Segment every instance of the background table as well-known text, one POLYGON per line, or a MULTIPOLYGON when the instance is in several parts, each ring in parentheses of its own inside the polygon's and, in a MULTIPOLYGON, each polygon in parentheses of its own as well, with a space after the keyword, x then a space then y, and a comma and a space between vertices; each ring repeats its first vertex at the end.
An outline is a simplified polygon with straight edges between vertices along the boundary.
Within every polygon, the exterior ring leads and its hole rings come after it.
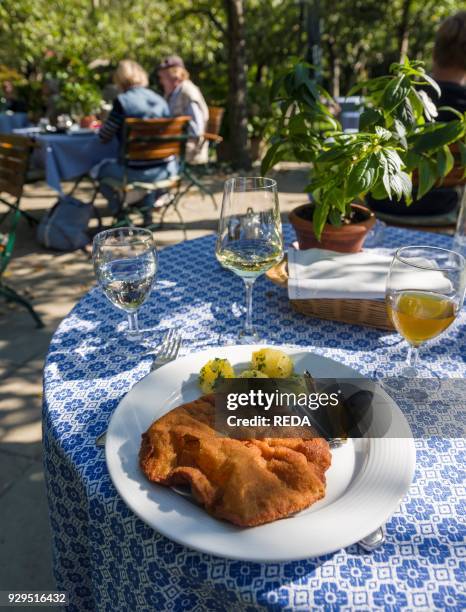
POLYGON ((25 128, 29 123, 27 113, 13 112, 5 112, 0 114, 0 133, 10 133, 19 128, 25 128))
POLYGON ((102 143, 96 134, 42 134, 26 129, 17 129, 15 133, 32 136, 40 146, 35 155, 36 163, 45 168, 47 184, 58 192, 62 193, 61 182, 74 179, 87 174, 98 163, 106 159, 114 159, 118 157, 119 147, 118 141, 114 139, 108 143, 102 143))
MULTIPOLYGON (((321 557, 290 563, 248 563, 205 555, 176 544, 146 526, 126 506, 114 489, 107 471, 103 448, 95 448, 94 438, 106 428, 110 416, 124 394, 149 371, 151 359, 137 353, 115 329, 124 330, 123 314, 113 309, 98 289, 91 290, 58 328, 50 347, 45 370, 44 419, 45 468, 53 536, 54 570, 59 589, 70 591, 70 611, 212 610, 301 609, 319 608, 333 609, 465 609, 464 591, 466 560, 465 531, 464 465, 466 454, 465 439, 416 439, 417 465, 414 483, 386 527, 387 543, 374 553, 365 553, 358 545, 321 557)), ((142 327, 157 326, 161 336, 169 328, 181 329, 186 340, 183 353, 222 343, 222 335, 239 327, 243 301, 242 281, 220 267, 215 259, 213 235, 165 249, 160 254, 160 272, 156 288, 141 312, 142 327)), ((310 319, 291 310, 285 290, 260 277, 255 287, 255 319, 270 344, 284 343, 304 347, 370 374, 374 369, 404 359, 407 351, 394 335, 372 329, 310 319)), ((454 327, 422 351, 422 359, 440 373, 450 377, 465 375, 466 321, 464 310, 454 327)), ((450 245, 448 237, 387 228, 384 233, 387 247, 414 244, 450 245)))

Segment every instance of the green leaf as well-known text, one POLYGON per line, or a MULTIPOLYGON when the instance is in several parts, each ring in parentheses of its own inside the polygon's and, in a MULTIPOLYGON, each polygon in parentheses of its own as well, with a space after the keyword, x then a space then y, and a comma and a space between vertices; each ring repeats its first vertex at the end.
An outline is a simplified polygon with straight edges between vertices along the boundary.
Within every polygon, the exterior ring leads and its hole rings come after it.
POLYGON ((269 170, 274 164, 277 158, 278 161, 278 156, 277 154, 282 144, 281 142, 273 143, 266 153, 261 163, 261 173, 264 177, 269 170))
POLYGON ((400 105, 410 92, 410 81, 405 75, 392 79, 384 89, 382 96, 381 104, 385 111, 390 112, 400 105))
POLYGON ((389 196, 382 182, 378 182, 375 186, 370 192, 372 197, 377 200, 387 199, 389 196))
POLYGON ((316 202, 314 209, 313 216, 313 227, 316 238, 320 241, 323 229, 327 221, 328 216, 329 212, 329 206, 327 202, 316 202))
POLYGON ((383 113, 371 108, 367 108, 360 116, 359 121, 359 127, 360 131, 367 131, 371 128, 376 125, 383 125, 384 121, 383 113))
POLYGON ((332 208, 329 212, 328 217, 329 222, 333 225, 338 227, 341 226, 342 219, 342 215, 341 211, 336 208, 332 208))
POLYGON ((442 177, 446 176, 450 172, 454 165, 454 157, 450 150, 449 146, 445 145, 443 148, 438 151, 437 156, 437 171, 439 176, 442 177))
POLYGON ((270 100, 272 101, 278 98, 279 93, 283 85, 284 79, 284 77, 285 76, 281 75, 274 80, 270 89, 270 100))
POLYGON ((435 105, 432 100, 424 90, 415 91, 420 100, 423 106, 425 117, 430 121, 434 119, 438 116, 438 111, 435 105))
POLYGON ((316 161, 319 163, 326 163, 335 161, 344 157, 346 157, 347 154, 344 148, 336 145, 320 154, 316 161))
POLYGON ((460 112, 456 109, 452 107, 448 106, 442 106, 437 109, 440 111, 447 111, 455 115, 460 121, 464 121, 465 119, 462 113, 460 112))
POLYGON ((425 81, 435 90, 439 97, 441 96, 441 90, 437 82, 428 75, 424 70, 421 78, 425 81))
POLYGON ((423 119, 424 113, 424 105, 422 100, 415 88, 411 89, 407 100, 410 104, 413 112, 413 118, 418 118, 418 120, 423 119))
POLYGON ((393 125, 393 127, 397 135, 400 142, 404 148, 408 147, 407 139, 406 138, 406 129, 405 127, 401 121, 397 119, 395 119, 393 125))
POLYGON ((375 133, 379 136, 382 141, 387 141, 391 139, 392 137, 392 133, 388 130, 381 126, 376 126, 375 129, 375 133))
POLYGON ((386 148, 384 152, 385 156, 387 160, 389 170, 391 174, 397 173, 400 171, 403 163, 397 151, 390 149, 386 148))
POLYGON ((346 194, 349 199, 368 191, 373 183, 376 175, 378 165, 376 160, 371 154, 356 163, 353 166, 347 177, 347 183, 346 194))
POLYGON ((397 200, 400 200, 402 196, 403 192, 402 183, 400 177, 397 175, 389 175, 389 179, 390 187, 392 192, 395 196, 397 200))
POLYGON ((290 134, 302 134, 307 132, 307 128, 304 116, 301 112, 299 114, 292 116, 288 124, 288 127, 290 134))
POLYGON ((466 167, 466 144, 460 141, 459 143, 458 141, 458 146, 460 151, 461 159, 461 163, 463 167, 466 167))
POLYGON ((402 171, 398 174, 398 176, 400 180, 402 189, 402 193, 405 199, 408 200, 411 198, 412 190, 412 184, 411 177, 406 173, 402 171))
POLYGON ((430 159, 426 158, 422 158, 419 164, 419 183, 417 191, 417 199, 421 198, 433 187, 437 180, 436 166, 430 159))
POLYGON ((390 172, 389 169, 388 161, 383 151, 379 151, 376 155, 380 163, 382 176, 382 180, 383 186, 386 192, 388 197, 391 198, 391 191, 389 177, 390 172))
POLYGON ((450 144, 458 140, 464 133, 465 128, 461 121, 455 121, 443 124, 439 123, 435 130, 429 130, 416 137, 414 143, 413 150, 418 153, 422 153, 434 149, 450 144))
MULTIPOLYGON (((395 110, 395 115, 405 126, 410 127, 414 125, 416 121, 415 117, 415 113, 412 105, 409 98, 406 98, 395 110)), ((421 110, 422 113, 422 107, 421 110)))

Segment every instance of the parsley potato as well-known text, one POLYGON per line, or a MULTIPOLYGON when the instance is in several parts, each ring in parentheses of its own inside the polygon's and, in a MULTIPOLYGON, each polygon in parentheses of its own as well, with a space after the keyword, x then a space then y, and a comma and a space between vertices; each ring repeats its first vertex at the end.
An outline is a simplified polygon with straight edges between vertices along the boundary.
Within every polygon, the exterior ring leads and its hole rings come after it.
POLYGON ((226 378, 235 378, 235 373, 233 367, 227 359, 217 358, 210 360, 201 368, 199 376, 199 384, 203 392, 207 394, 212 392, 221 381, 226 378))
POLYGON ((271 378, 289 378, 293 373, 293 360, 281 350, 270 348, 264 348, 257 351, 252 354, 251 368, 254 370, 258 370, 271 378))
POLYGON ((255 369, 248 369, 246 370, 245 370, 239 374, 238 378, 270 378, 265 373, 255 369))

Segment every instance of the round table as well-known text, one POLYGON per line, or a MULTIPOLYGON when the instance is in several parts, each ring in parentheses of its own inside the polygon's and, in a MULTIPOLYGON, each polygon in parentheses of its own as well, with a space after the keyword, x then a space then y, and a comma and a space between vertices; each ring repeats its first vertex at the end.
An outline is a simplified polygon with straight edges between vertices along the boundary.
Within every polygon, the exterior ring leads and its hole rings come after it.
MULTIPOLYGON (((466 601, 463 589, 466 568, 465 527, 459 518, 465 514, 464 483, 465 440, 435 437, 416 440, 417 466, 414 483, 386 527, 387 541, 381 549, 367 554, 357 544, 325 556, 289 563, 256 563, 233 561, 196 552, 175 543, 149 528, 129 510, 112 485, 105 463, 104 449, 95 447, 95 437, 105 430, 110 416, 125 393, 149 371, 151 359, 132 349, 120 332, 125 327, 124 316, 110 305, 98 288, 92 289, 62 322, 52 339, 45 367, 43 420, 44 424, 44 459, 53 542, 54 570, 58 588, 70 592, 70 611, 97 610, 119 611, 136 610, 211 610, 304 609, 413 609, 465 609, 466 601)), ((161 335, 172 326, 182 331, 185 340, 183 353, 222 343, 222 336, 240 326, 244 300, 242 281, 219 266, 214 257, 213 235, 166 248, 160 254, 160 270, 156 287, 140 314, 142 327, 156 327, 161 335)), ((292 310, 285 291, 262 277, 257 281, 254 296, 255 319, 269 344, 292 344, 341 361, 368 375, 376 368, 407 355, 403 344, 388 349, 395 336, 373 329, 311 319, 292 310)), ((422 350, 422 359, 442 375, 464 377, 466 349, 464 310, 451 330, 422 350)), ((449 237, 386 228, 383 245, 388 248, 409 244, 451 245, 449 237)), ((285 235, 292 240, 288 226, 285 235)))

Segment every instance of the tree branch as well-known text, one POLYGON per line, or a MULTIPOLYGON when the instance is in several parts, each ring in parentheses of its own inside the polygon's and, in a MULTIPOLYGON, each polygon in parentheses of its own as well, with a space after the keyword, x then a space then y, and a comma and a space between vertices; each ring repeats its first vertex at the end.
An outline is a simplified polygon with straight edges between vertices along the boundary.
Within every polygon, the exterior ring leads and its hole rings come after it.
POLYGON ((208 17, 210 21, 214 24, 221 33, 225 36, 227 35, 227 30, 215 15, 212 10, 206 7, 198 7, 200 8, 185 9, 180 11, 174 15, 174 20, 180 20, 185 18, 186 16, 194 14, 203 14, 208 17))

